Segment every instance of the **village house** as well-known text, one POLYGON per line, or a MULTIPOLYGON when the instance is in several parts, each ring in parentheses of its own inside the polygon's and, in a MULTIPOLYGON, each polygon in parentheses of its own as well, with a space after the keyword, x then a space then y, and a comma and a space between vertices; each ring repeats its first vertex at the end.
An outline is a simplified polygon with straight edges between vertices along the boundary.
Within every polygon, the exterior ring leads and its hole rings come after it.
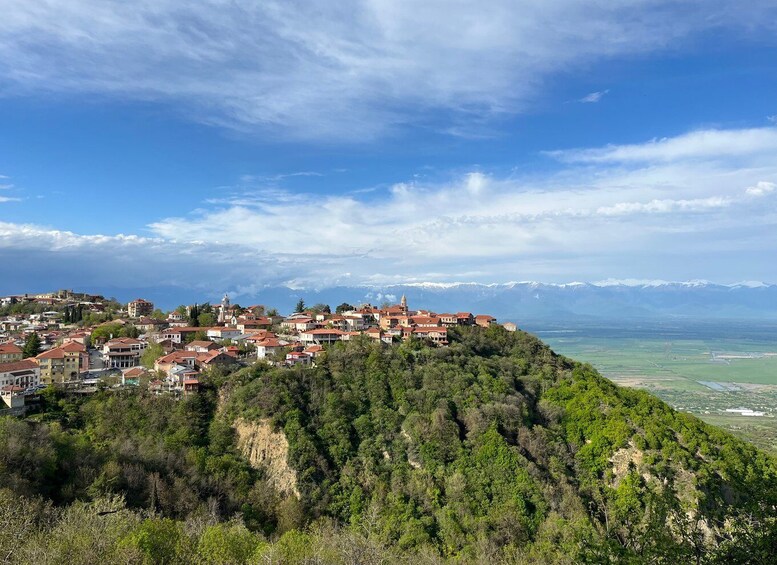
POLYGON ((36 386, 40 384, 40 369, 38 363, 33 359, 27 359, 6 363, 0 363, 0 387, 11 386, 21 387, 22 391, 36 386))
POLYGON ((168 324, 164 321, 144 316, 139 319, 134 325, 140 331, 144 333, 155 332, 165 327, 168 324))
POLYGON ((128 303, 127 310, 129 317, 134 318, 139 318, 145 316, 150 316, 154 310, 154 304, 151 302, 140 298, 128 303))
POLYGON ((79 330, 71 333, 66 336, 63 340, 63 345, 71 342, 78 343, 82 345, 86 348, 90 347, 91 343, 91 333, 88 331, 79 330))
POLYGON ((122 369, 137 366, 141 356, 147 345, 146 343, 134 338, 115 338, 108 341, 102 347, 103 359, 108 367, 122 369))
POLYGON ((276 337, 274 333, 270 331, 266 330, 259 330, 250 333, 243 341, 249 344, 256 346, 260 342, 268 338, 272 337, 276 337))
POLYGON ((450 327, 458 325, 458 319, 456 314, 446 313, 442 313, 444 314, 439 314, 440 322, 440 326, 450 327))
POLYGON ((319 345, 311 345, 307 347, 301 352, 313 358, 320 357, 324 352, 323 346, 319 345))
POLYGON ((491 325, 497 322, 496 318, 489 315, 477 315, 474 319, 475 325, 482 327, 487 328, 491 325))
POLYGON ((180 351, 175 351, 156 360, 154 366, 155 370, 163 372, 170 378, 177 376, 183 378, 214 366, 225 366, 233 364, 237 361, 234 356, 222 351, 214 350, 210 350, 205 352, 190 350, 182 350, 180 351), (181 366, 185 371, 180 370, 181 366))
POLYGON ((371 327, 364 331, 362 334, 376 341, 380 341, 386 343, 391 343, 393 340, 393 336, 385 332, 381 329, 376 327, 371 327))
POLYGON ((267 317, 257 317, 252 315, 250 316, 242 316, 233 319, 233 325, 243 333, 249 333, 256 330, 264 329, 268 329, 272 327, 272 320, 267 317))
POLYGON ((160 371, 170 376, 172 369, 176 366, 183 366, 191 370, 196 372, 196 360, 198 353, 195 351, 191 351, 179 350, 163 356, 155 360, 154 365, 154 371, 160 371))
POLYGON ((200 384, 198 379, 195 377, 191 377, 183 380, 182 387, 182 391, 185 396, 196 393, 198 392, 200 384))
POLYGON ((342 330, 321 328, 322 329, 314 329, 302 332, 300 332, 298 336, 300 341, 304 344, 309 344, 314 343, 319 345, 333 343, 341 340, 344 333, 342 330))
POLYGON ((203 330, 203 328, 195 327, 172 327, 163 331, 161 335, 162 340, 168 340, 175 344, 181 344, 186 342, 186 336, 196 333, 203 330))
POLYGON ((411 331, 416 337, 429 340, 438 345, 447 345, 447 328, 443 327, 429 328, 415 328, 411 331))
POLYGON ((168 316, 166 322, 169 327, 184 327, 188 326, 188 319, 186 315, 176 311, 172 311, 168 316))
POLYGON ((60 383, 77 380, 81 374, 89 369, 89 356, 86 347, 77 342, 69 342, 39 354, 36 358, 40 368, 40 380, 42 384, 60 383))
POLYGON ((205 369, 218 366, 228 366, 236 363, 236 356, 226 351, 209 351, 209 352, 199 354, 196 360, 197 366, 201 369, 205 369))
POLYGON ((504 329, 508 331, 513 332, 517 331, 517 327, 516 323, 508 322, 503 324, 504 329))
POLYGON ((148 376, 150 371, 143 367, 133 367, 122 370, 121 384, 125 386, 139 386, 141 378, 148 376))
POLYGON ((206 353, 210 351, 219 349, 218 345, 211 341, 207 341, 197 340, 198 341, 193 341, 185 346, 184 349, 187 351, 191 351, 201 353, 206 353))
POLYGON ((0 364, 9 363, 19 361, 21 361, 23 357, 23 351, 19 347, 12 343, 8 342, 0 344, 0 364))
POLYGON ((293 351, 286 354, 286 364, 290 366, 299 365, 307 365, 311 363, 312 356, 302 352, 293 351))
POLYGON ((213 327, 209 328, 205 328, 207 337, 211 339, 216 339, 220 340, 229 339, 237 339, 242 338, 244 334, 240 329, 227 327, 213 327))
POLYGON ((291 331, 302 332, 314 329, 316 324, 312 318, 305 316, 306 317, 288 318, 281 322, 281 327, 291 331))
POLYGON ((288 342, 280 340, 274 337, 269 337, 264 340, 257 343, 256 346, 257 359, 265 359, 269 356, 273 355, 288 345, 288 342))
POLYGON ((471 312, 460 312, 456 314, 457 320, 457 325, 470 326, 474 324, 474 318, 471 312))
POLYGON ((426 315, 418 315, 410 317, 410 322, 413 327, 439 327, 441 324, 439 318, 426 315))

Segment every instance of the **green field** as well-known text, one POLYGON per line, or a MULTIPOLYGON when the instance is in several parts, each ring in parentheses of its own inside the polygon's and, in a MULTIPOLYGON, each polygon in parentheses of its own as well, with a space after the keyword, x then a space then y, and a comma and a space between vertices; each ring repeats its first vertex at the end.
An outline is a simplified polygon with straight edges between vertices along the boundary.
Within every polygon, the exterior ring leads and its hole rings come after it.
POLYGON ((692 413, 710 423, 721 427, 766 449, 777 452, 777 335, 771 327, 761 333, 750 331, 742 335, 732 335, 725 325, 716 331, 691 327, 684 336, 682 329, 674 328, 669 333, 662 329, 606 328, 591 327, 560 330, 534 331, 558 353, 593 365, 604 375, 620 385, 647 389, 677 409, 692 413), (725 411, 740 408, 763 412, 764 416, 747 416, 725 411))

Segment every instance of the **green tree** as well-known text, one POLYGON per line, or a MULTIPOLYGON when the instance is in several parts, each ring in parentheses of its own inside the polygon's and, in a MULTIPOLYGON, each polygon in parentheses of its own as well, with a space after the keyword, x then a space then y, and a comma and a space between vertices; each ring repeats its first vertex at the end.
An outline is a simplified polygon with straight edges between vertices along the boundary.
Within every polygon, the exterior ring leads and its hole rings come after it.
POLYGON ((24 345, 23 350, 23 357, 28 358, 37 356, 40 352, 41 346, 41 342, 40 338, 36 332, 32 332, 27 338, 24 345))
POLYGON ((300 298, 297 303, 295 307, 295 312, 300 313, 298 312, 303 312, 305 309, 305 304, 304 299, 300 298))
POLYGON ((345 303, 343 303, 336 307, 336 312, 337 314, 341 314, 344 312, 351 311, 355 309, 353 305, 343 302, 345 303))
POLYGON ((193 327, 197 327, 200 325, 199 320, 200 309, 196 303, 191 308, 189 312, 189 326, 193 327))
POLYGON ((206 563, 224 565, 248 562, 259 547, 266 545, 258 535, 249 531, 241 522, 232 522, 208 526, 202 534, 197 547, 197 554, 204 559, 206 563))
POLYGON ((146 558, 148 563, 167 563, 180 562, 188 544, 181 524, 170 519, 162 518, 147 518, 121 542, 121 546, 139 550, 146 558))
POLYGON ((216 315, 211 312, 205 312, 198 315, 198 322, 197 327, 211 327, 215 325, 217 321, 216 315))
POLYGON ((164 351, 161 345, 157 343, 150 343, 142 355, 140 361, 142 366, 149 369, 153 369, 155 360, 164 355, 164 351))
POLYGON ((326 304, 322 303, 317 303, 319 304, 316 304, 312 307, 310 309, 312 312, 330 314, 331 312, 330 306, 326 304))

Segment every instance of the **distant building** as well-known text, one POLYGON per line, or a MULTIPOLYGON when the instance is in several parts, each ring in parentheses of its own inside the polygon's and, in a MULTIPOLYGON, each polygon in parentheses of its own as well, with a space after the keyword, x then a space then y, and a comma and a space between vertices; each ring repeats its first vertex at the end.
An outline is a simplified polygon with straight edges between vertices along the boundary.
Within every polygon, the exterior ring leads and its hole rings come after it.
POLYGON ((146 343, 133 338, 115 338, 105 343, 102 350, 104 360, 109 368, 116 368, 121 369, 134 367, 138 365, 142 354, 146 347, 146 343))
POLYGON ((23 357, 23 351, 18 347, 14 344, 9 342, 0 344, 0 364, 13 362, 17 361, 21 361, 23 357))
POLYGON ((0 387, 12 386, 24 389, 36 386, 40 383, 40 369, 37 362, 33 359, 27 359, 9 363, 0 363, 0 387))
POLYGON ((148 377, 149 371, 142 367, 133 367, 122 371, 121 384, 125 386, 139 386, 142 377, 148 377))
POLYGON ((508 331, 513 332, 517 331, 517 327, 516 323, 508 322, 503 324, 504 329, 508 331))
POLYGON ((79 374, 89 369, 89 357, 85 346, 77 342, 69 342, 59 347, 53 348, 38 355, 36 359, 40 367, 40 383, 45 384, 60 383, 79 379, 79 374))
POLYGON ((497 322, 496 318, 489 315, 477 315, 474 319, 475 324, 481 327, 486 328, 493 324, 497 322))
POLYGON ((128 303, 128 315, 132 318, 139 318, 145 316, 149 316, 153 313, 154 307, 153 303, 140 298, 128 303))

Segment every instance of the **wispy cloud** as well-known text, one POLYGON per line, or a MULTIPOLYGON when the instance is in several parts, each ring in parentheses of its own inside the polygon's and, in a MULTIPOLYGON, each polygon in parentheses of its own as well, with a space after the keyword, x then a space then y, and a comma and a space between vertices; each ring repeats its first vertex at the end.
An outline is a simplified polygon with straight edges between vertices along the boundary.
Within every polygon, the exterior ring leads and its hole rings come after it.
POLYGON ((585 103, 598 103, 605 95, 609 93, 609 89, 605 89, 607 90, 593 92, 586 95, 578 100, 578 102, 585 103))
POLYGON ((289 178, 302 177, 321 177, 326 176, 322 173, 314 171, 297 171, 299 172, 284 173, 280 173, 269 175, 242 175, 240 178, 241 182, 245 183, 278 182, 289 178))
POLYGON ((539 85, 552 75, 606 58, 650 53, 711 29, 743 29, 750 35, 777 20, 775 4, 768 0, 752 0, 745 11, 735 0, 708 0, 701 11, 687 9, 683 2, 667 1, 657 10, 653 1, 580 3, 576 0, 549 0, 516 6, 511 0, 496 0, 486 4, 464 1, 352 0, 336 3, 303 1, 224 2, 217 0, 183 3, 173 0, 130 2, 118 0, 5 0, 0 25, 0 76, 5 96, 54 92, 170 102, 191 119, 228 128, 295 138, 361 141, 416 123, 425 123, 430 109, 447 118, 450 133, 457 135, 488 132, 481 126, 494 118, 523 111, 539 94, 539 85))
POLYGON ((726 130, 714 129, 694 131, 671 138, 654 139, 647 143, 624 145, 610 145, 598 148, 589 148, 547 152, 546 154, 563 162, 601 164, 610 163, 667 162, 697 159, 707 159, 762 156, 773 154, 777 149, 777 127, 726 130))

